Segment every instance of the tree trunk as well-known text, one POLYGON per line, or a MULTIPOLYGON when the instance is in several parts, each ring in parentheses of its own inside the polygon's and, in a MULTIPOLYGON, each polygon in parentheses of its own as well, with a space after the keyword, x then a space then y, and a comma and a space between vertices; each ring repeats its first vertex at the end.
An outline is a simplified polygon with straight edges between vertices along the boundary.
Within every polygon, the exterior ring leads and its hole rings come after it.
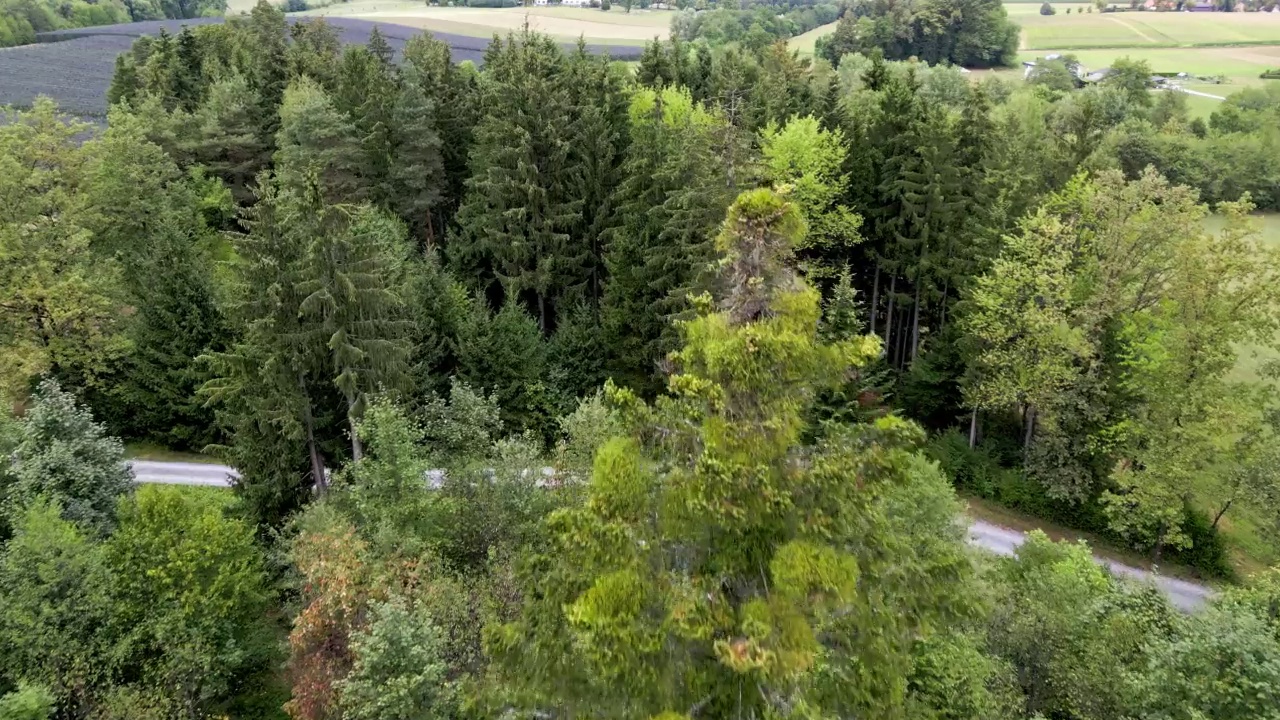
POLYGON ((911 343, 910 361, 913 365, 917 357, 919 345, 920 298, 921 292, 920 284, 917 283, 914 301, 913 316, 913 323, 911 343))
POLYGON ((547 313, 545 295, 539 291, 538 296, 539 321, 540 329, 544 336, 547 334, 547 313))
POLYGON ((1211 525, 1211 530, 1216 531, 1220 520, 1230 508, 1234 502, 1234 498, 1227 501, 1227 502, 1216 514, 1211 525))
POLYGON ((327 479, 324 472, 324 465, 315 436, 314 427, 314 421, 311 411, 311 404, 305 390, 305 380, 300 372, 297 377, 298 385, 303 397, 303 419, 306 436, 306 440, 314 485, 318 495, 324 495, 327 488, 327 479))
POLYGON ((430 251, 434 246, 435 229, 434 228, 434 219, 431 211, 429 208, 426 212, 426 235, 425 240, 426 250, 430 251))
POLYGON ((880 264, 877 260, 875 271, 873 285, 873 289, 869 312, 870 320, 869 324, 870 334, 876 335, 876 324, 879 298, 880 276, 880 264))
POLYGON ((977 418, 978 412, 976 406, 971 413, 969 433, 969 448, 973 450, 976 446, 977 436, 977 418))
POLYGON ((947 301, 947 297, 949 293, 949 278, 944 284, 944 290, 942 295, 939 330, 939 335, 942 335, 945 331, 947 316, 947 312, 948 306, 947 301))
POLYGON ((906 356, 910 340, 910 335, 907 329, 907 323, 909 315, 905 309, 899 309, 899 315, 898 326, 900 328, 898 332, 899 338, 897 345, 897 366, 900 370, 905 366, 906 356))
POLYGON ((353 461, 358 461, 362 459, 363 453, 362 444, 359 438, 357 430, 357 419, 353 416, 349 415, 348 417, 351 436, 352 448, 352 457, 353 461))
POLYGON ((1033 436, 1036 412, 1033 406, 1027 405, 1024 411, 1024 457, 1028 452, 1033 436))
POLYGON ((885 344, 885 354, 887 358, 891 355, 895 297, 896 279, 896 275, 891 277, 891 283, 889 291, 889 299, 886 317, 885 344))

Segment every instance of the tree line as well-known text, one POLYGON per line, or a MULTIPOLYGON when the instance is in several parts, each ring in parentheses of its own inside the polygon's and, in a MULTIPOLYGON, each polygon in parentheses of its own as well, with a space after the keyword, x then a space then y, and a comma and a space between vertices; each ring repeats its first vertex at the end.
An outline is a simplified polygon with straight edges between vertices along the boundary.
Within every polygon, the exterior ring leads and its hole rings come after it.
POLYGON ((447 45, 421 35, 396 55, 376 31, 365 46, 344 46, 323 22, 291 24, 264 2, 247 17, 141 40, 117 62, 107 128, 90 131, 43 100, 0 125, 0 360, 2 388, 18 415, 0 430, 5 549, 0 564, 0 706, 35 717, 228 717, 361 718, 536 716, 709 717, 774 716, 1161 718, 1267 716, 1277 705, 1274 572, 1187 619, 1154 592, 1117 585, 1080 550, 1035 539, 1011 562, 976 560, 964 549, 953 488, 1094 524, 1137 548, 1226 572, 1217 526, 1240 516, 1276 523, 1273 385, 1232 374, 1239 346, 1276 344, 1278 258, 1251 227, 1248 168, 1202 195, 1130 150, 1136 143, 1257 141, 1256 168, 1275 162, 1271 96, 1239 96, 1197 129, 1177 93, 1150 94, 1140 62, 1091 87, 969 79, 954 67, 891 60, 878 48, 810 62, 777 43, 756 49, 674 40, 650 46, 635 71, 527 31, 493 41, 482 69, 452 63, 447 45), (213 452, 241 471, 235 498, 155 488, 131 492, 115 436, 213 452))
POLYGON ((48 0, 5 0, 0 6, 0 48, 35 43, 37 33, 60 29, 165 19, 183 19, 223 15, 226 10, 226 0, 119 0, 52 2, 48 0))

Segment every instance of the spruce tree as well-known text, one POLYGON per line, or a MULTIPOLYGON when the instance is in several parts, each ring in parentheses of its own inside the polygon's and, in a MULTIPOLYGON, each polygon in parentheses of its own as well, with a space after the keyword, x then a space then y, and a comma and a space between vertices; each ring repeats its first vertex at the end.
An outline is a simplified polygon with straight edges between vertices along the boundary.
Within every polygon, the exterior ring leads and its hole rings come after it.
POLYGON ((367 166, 360 139, 349 117, 337 108, 322 88, 309 78, 303 78, 289 85, 280 108, 280 130, 275 142, 274 163, 277 181, 300 192, 313 177, 318 184, 324 202, 328 204, 357 202, 369 196, 368 178, 363 173, 367 166))
POLYGON ((257 200, 242 220, 249 232, 231 237, 235 251, 233 296, 228 311, 238 330, 238 339, 224 351, 210 353, 207 358, 213 377, 200 389, 231 436, 231 446, 219 449, 242 475, 237 485, 257 523, 275 525, 304 502, 310 486, 323 490, 327 483, 322 437, 317 419, 319 390, 309 376, 317 363, 299 312, 303 297, 301 275, 308 243, 298 236, 297 221, 315 221, 312 217, 298 217, 296 195, 292 189, 281 189, 270 175, 260 178, 257 200))
POLYGON ((321 206, 318 196, 310 196, 301 209, 317 218, 304 259, 299 290, 303 296, 298 308, 303 323, 302 334, 309 335, 318 355, 327 357, 327 372, 344 399, 354 461, 362 457, 357 427, 372 392, 407 389, 410 351, 407 342, 412 326, 404 301, 402 279, 410 253, 403 225, 382 211, 364 205, 350 212, 321 206), (327 214, 341 214, 333 220, 322 217, 327 214))
POLYGON ((423 33, 410 38, 403 50, 406 67, 411 66, 417 73, 417 80, 424 96, 435 108, 435 131, 440 140, 444 180, 441 205, 434 217, 433 237, 442 238, 465 192, 465 182, 470 176, 469 156, 473 142, 475 126, 479 121, 479 97, 476 71, 455 65, 452 60, 450 46, 423 33))
MULTIPOLYGON (((354 136, 362 148, 363 158, 360 169, 370 200, 380 204, 389 204, 390 180, 393 151, 394 114, 398 93, 398 82, 393 67, 370 48, 351 45, 347 47, 342 55, 337 74, 337 88, 333 97, 334 107, 350 119, 354 128, 354 136)), ((370 42, 376 39, 386 46, 376 28, 370 42)))
POLYGON ((730 131, 725 118, 696 104, 684 88, 669 88, 660 92, 638 91, 632 98, 631 150, 624 168, 626 178, 620 190, 620 224, 611 234, 605 258, 610 278, 604 297, 603 325, 611 355, 610 370, 618 380, 648 393, 657 389, 653 384, 658 363, 673 346, 674 334, 669 321, 687 308, 687 295, 698 287, 713 256, 708 236, 730 201, 733 187, 727 167, 715 158, 716 142, 730 131))
POLYGON ((617 205, 628 138, 628 102, 623 90, 624 80, 605 57, 588 54, 581 40, 576 51, 570 56, 567 81, 574 116, 571 162, 574 168, 571 195, 581 200, 581 219, 571 233, 582 239, 581 246, 589 277, 584 292, 585 300, 593 307, 597 306, 603 291, 605 271, 603 261, 604 245, 610 232, 620 221, 617 205))
POLYGON ((507 427, 533 431, 546 437, 551 431, 552 406, 549 387, 543 383, 547 360, 546 344, 536 321, 515 301, 508 302, 496 313, 490 312, 484 298, 474 298, 469 312, 461 327, 458 347, 459 377, 473 386, 495 396, 502 413, 503 422, 507 427))
POLYGON ((246 75, 257 101, 254 111, 254 119, 258 129, 259 139, 266 147, 274 149, 274 142, 280 126, 279 110, 288 84, 287 29, 283 12, 265 0, 259 0, 251 12, 247 25, 250 44, 246 49, 251 59, 248 65, 246 75))
POLYGON ((526 32, 491 45, 484 81, 485 115, 476 130, 476 142, 471 155, 472 176, 456 219, 458 231, 447 247, 451 261, 461 274, 478 278, 480 288, 491 293, 498 282, 507 298, 528 302, 545 333, 553 327, 557 302, 564 294, 581 290, 590 279, 589 254, 582 239, 571 234, 581 220, 581 199, 573 196, 572 130, 573 110, 566 84, 566 62, 563 52, 548 38, 526 32))
POLYGON ((205 100, 193 118, 194 132, 183 148, 193 159, 226 184, 238 204, 243 205, 253 200, 252 185, 258 174, 267 168, 271 160, 270 145, 261 138, 254 116, 259 100, 247 81, 239 74, 232 74, 212 84, 205 100))
POLYGON ((178 36, 176 50, 172 92, 177 107, 188 113, 194 112, 202 100, 207 89, 203 64, 203 54, 196 33, 185 26, 178 36))
POLYGON ((403 71, 403 80, 396 99, 390 126, 390 165, 385 196, 389 204, 408 225, 413 236, 427 246, 436 244, 437 215, 444 200, 447 182, 442 155, 441 140, 437 129, 440 123, 438 106, 423 93, 420 74, 412 64, 403 71))

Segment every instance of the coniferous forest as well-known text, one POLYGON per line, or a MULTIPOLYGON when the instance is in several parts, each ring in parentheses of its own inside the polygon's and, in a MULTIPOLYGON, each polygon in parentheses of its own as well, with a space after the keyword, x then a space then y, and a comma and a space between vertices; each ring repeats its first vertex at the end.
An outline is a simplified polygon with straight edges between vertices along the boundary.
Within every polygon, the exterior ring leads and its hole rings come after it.
POLYGON ((1280 253, 1261 236, 1255 212, 1280 209, 1280 93, 1251 89, 1226 100, 1208 122, 1190 119, 1183 94, 1151 91, 1143 62, 1121 63, 1099 84, 1075 80, 1068 57, 1017 82, 965 73, 947 63, 1003 64, 1012 52, 998 3, 972 1, 972 22, 931 23, 937 5, 862 4, 810 60, 776 42, 709 44, 696 32, 651 44, 634 67, 525 31, 494 39, 480 66, 453 63, 448 45, 422 34, 396 53, 376 31, 364 45, 344 45, 323 21, 290 23, 266 2, 229 22, 141 39, 117 61, 106 124, 85 125, 44 98, 0 122, 0 596, 0 720, 428 720, 463 719, 1280 720, 1280 400, 1267 350, 1280 349, 1280 253), (966 543, 965 497, 1091 532, 1154 563, 1185 567, 1216 586, 1210 600, 1184 613, 1154 585, 1115 578, 1085 547, 1032 532, 1012 557, 998 558, 966 543), (233 489, 133 483, 125 444, 207 455, 237 469, 233 489))

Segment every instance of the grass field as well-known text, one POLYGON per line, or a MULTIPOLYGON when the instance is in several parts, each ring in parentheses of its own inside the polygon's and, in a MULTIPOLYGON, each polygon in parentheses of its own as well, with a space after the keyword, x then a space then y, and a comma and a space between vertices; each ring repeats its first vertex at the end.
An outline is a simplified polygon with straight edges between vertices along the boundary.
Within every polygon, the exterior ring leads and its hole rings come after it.
POLYGON ((299 13, 305 16, 342 17, 383 22, 474 37, 486 37, 518 30, 527 24, 529 28, 563 40, 575 40, 581 36, 591 43, 638 46, 654 38, 668 36, 672 11, 633 10, 630 14, 619 8, 607 12, 597 9, 554 6, 503 8, 432 7, 420 2, 409 2, 401 0, 357 0, 299 13))
POLYGON ((1068 14, 1060 10, 1057 15, 1017 14, 1014 18, 1022 25, 1024 46, 1030 48, 1082 48, 1237 45, 1244 44, 1264 45, 1280 43, 1280 14, 1264 13, 1201 13, 1147 12, 1068 14))

